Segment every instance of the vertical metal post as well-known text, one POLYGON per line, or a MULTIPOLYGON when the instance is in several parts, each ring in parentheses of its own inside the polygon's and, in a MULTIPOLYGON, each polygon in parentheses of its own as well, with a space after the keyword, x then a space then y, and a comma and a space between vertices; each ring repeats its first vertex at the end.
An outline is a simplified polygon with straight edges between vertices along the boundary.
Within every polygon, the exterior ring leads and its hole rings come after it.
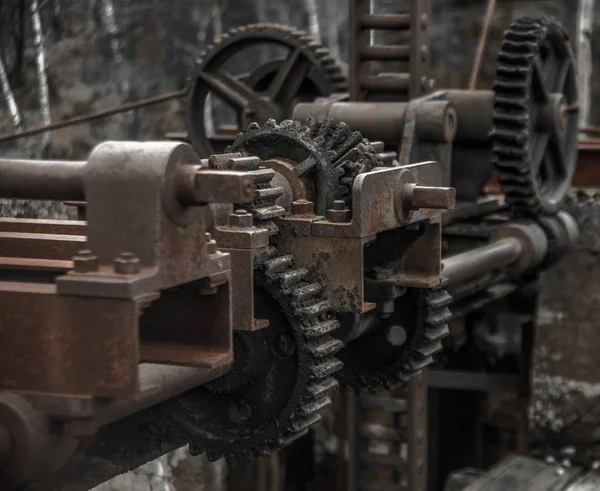
POLYGON ((408 491, 422 491, 427 490, 427 439, 428 429, 427 406, 427 392, 428 388, 427 379, 427 371, 424 370, 410 381, 408 385, 408 419, 407 423, 408 437, 408 491))
POLYGON ((433 89, 433 81, 430 77, 430 51, 429 28, 431 21, 430 0, 411 0, 410 19, 410 59, 409 63, 410 83, 409 99, 417 98, 433 89))
POLYGON ((584 127, 589 124, 591 99, 591 81, 593 66, 593 59, 591 39, 595 16, 595 0, 579 0, 578 21, 578 52, 577 61, 580 114, 580 126, 584 127))
POLYGON ((350 0, 349 3, 349 79, 350 101, 359 101, 361 97, 360 78, 362 74, 362 67, 367 66, 361 63, 361 48, 370 42, 370 37, 369 32, 363 29, 361 25, 361 17, 370 13, 371 0, 350 0))

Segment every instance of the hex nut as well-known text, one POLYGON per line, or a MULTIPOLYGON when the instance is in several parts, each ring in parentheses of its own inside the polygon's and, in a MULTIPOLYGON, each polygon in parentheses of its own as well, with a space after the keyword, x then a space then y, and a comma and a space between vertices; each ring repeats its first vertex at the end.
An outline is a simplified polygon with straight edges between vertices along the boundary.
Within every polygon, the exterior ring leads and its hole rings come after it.
POLYGON ((133 275, 139 273, 141 270, 141 263, 138 257, 131 253, 125 252, 115 259, 114 264, 114 270, 117 274, 128 275, 133 275))
POLYGON ((297 215, 314 215, 314 202, 303 199, 292 202, 292 214, 297 215))
POLYGON ((98 270, 98 259, 96 255, 90 250, 81 250, 73 258, 74 268, 75 272, 82 273, 93 272, 98 270))
POLYGON ((245 210, 240 209, 229 215, 229 224, 231 227, 242 228, 249 228, 253 226, 253 215, 245 210))
POLYGON ((343 200, 337 200, 333 202, 332 209, 327 210, 327 220, 333 223, 346 223, 351 221, 352 217, 352 213, 343 200))

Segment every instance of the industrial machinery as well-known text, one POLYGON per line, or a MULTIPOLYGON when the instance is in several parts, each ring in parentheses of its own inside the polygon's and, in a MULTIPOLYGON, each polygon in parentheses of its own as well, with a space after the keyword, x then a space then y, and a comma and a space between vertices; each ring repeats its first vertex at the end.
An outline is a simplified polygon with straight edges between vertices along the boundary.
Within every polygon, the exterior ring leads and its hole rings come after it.
MULTIPOLYGON (((440 354, 450 321, 522 289, 574 243, 578 227, 561 206, 575 167, 577 97, 572 56, 562 29, 553 19, 524 19, 511 26, 499 58, 495 91, 434 91, 426 70, 428 18, 421 1, 409 15, 379 16, 362 11, 368 2, 355 1, 352 8, 353 38, 350 95, 341 94, 343 79, 325 51, 294 31, 268 26, 240 28, 200 59, 190 94, 190 142, 104 143, 95 148, 87 162, 0 161, 2 197, 65 200, 79 204, 82 222, 0 219, 0 294, 6 298, 0 303, 0 480, 8 489, 83 490, 187 443, 193 453, 206 452, 210 460, 265 455, 299 438, 318 421, 336 387, 375 392, 410 382, 440 354), (220 70, 228 58, 255 39, 286 47, 290 53, 237 78, 220 70), (212 137, 205 132, 205 103, 212 92, 235 106, 239 134, 224 126, 212 137), (385 47, 363 43, 368 29, 411 30, 414 43, 407 47, 385 47), (410 73, 372 75, 363 61, 398 59, 410 63, 410 73), (485 189, 495 165, 504 196, 488 196, 485 189)), ((363 439, 400 439, 397 430, 365 425, 363 439)), ((396 465, 398 457, 366 455, 367 464, 396 465)), ((367 411, 385 408, 374 397, 362 405, 367 411)), ((423 482, 424 464, 412 472, 412 483, 423 482)), ((414 432, 413 444, 425 449, 422 433, 414 432)), ((404 411, 405 405, 389 403, 393 411, 404 411)))

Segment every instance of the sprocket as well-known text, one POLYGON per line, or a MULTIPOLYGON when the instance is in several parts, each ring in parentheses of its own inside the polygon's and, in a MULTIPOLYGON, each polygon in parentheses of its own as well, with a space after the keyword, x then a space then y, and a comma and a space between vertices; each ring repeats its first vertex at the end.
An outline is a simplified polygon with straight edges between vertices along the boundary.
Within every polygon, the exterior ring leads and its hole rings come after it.
POLYGON ((537 218, 541 216, 558 212, 569 189, 576 165, 578 126, 577 86, 573 56, 566 33, 558 21, 545 17, 540 19, 524 18, 513 23, 508 30, 497 63, 497 75, 494 87, 494 105, 492 137, 495 160, 503 193, 514 215, 537 218))
POLYGON ((281 120, 291 116, 293 106, 298 102, 312 102, 315 98, 328 96, 334 93, 347 91, 347 81, 340 68, 324 47, 307 33, 290 27, 272 24, 255 24, 234 29, 223 35, 219 41, 207 47, 198 59, 191 79, 188 114, 188 134, 195 149, 203 157, 224 150, 233 140, 237 131, 255 121, 263 124, 270 118, 281 120), (212 112, 215 102, 214 96, 224 101, 235 110, 235 126, 219 125, 215 135, 207 135, 205 117, 212 112), (248 74, 232 74, 228 64, 233 58, 236 66, 249 61, 239 57, 250 52, 259 45, 268 47, 271 58, 248 74), (207 102, 209 94, 213 96, 211 105, 207 102), (288 52, 283 56, 279 53, 284 50, 288 52))

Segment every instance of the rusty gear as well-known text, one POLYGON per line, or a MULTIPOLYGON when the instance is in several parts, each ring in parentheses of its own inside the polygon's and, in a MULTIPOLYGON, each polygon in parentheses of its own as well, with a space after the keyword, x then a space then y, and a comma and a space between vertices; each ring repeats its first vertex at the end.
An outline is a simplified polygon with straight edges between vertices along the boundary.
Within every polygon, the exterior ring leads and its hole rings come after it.
POLYGON ((305 32, 285 26, 272 24, 256 24, 233 29, 221 37, 220 41, 207 47, 197 60, 189 91, 188 131, 193 147, 204 157, 223 149, 233 141, 235 134, 228 127, 225 133, 217 133, 214 142, 218 141, 222 148, 216 148, 207 135, 204 121, 206 100, 209 93, 217 91, 221 97, 225 97, 236 110, 238 128, 244 128, 253 120, 263 124, 270 118, 281 120, 290 116, 295 103, 328 96, 334 93, 347 91, 347 80, 327 49, 305 32), (222 69, 223 65, 235 55, 260 43, 289 50, 290 54, 287 58, 276 58, 267 62, 248 75, 236 77, 226 74, 222 69))
MULTIPOLYGON (((310 279, 308 270, 294 266, 294 258, 290 255, 280 255, 275 247, 270 247, 255 259, 254 274, 255 317, 268 321, 268 326, 254 332, 235 331, 234 336, 234 366, 227 375, 193 391, 180 399, 180 409, 173 414, 177 422, 190 436, 192 453, 205 452, 210 460, 261 455, 267 455, 305 434, 309 427, 319 421, 321 412, 330 402, 329 394, 339 385, 333 376, 341 367, 341 363, 334 356, 343 343, 330 335, 339 327, 329 303, 323 296, 321 284, 310 279)), ((273 173, 270 169, 260 168, 258 159, 248 159, 246 170, 256 176, 255 200, 249 211, 253 213, 255 226, 269 229, 274 234, 277 230, 271 219, 286 212, 274 202, 280 193, 268 183, 273 173)))
POLYGON ((311 120, 302 126, 288 119, 278 124, 274 120, 270 120, 262 127, 256 123, 251 123, 245 133, 240 133, 231 147, 226 151, 258 156, 264 161, 280 160, 294 167, 308 163, 305 172, 299 173, 298 177, 302 182, 303 196, 294 195, 294 199, 308 199, 314 202, 316 214, 323 216, 335 200, 345 200, 351 207, 351 191, 354 180, 359 173, 367 172, 378 166, 384 165, 371 145, 362 136, 359 132, 354 132, 344 123, 337 123, 330 120, 323 121, 311 120))
POLYGON ((448 323, 451 318, 449 307, 452 299, 442 284, 438 288, 428 289, 408 289, 405 294, 395 301, 395 312, 387 319, 381 319, 377 327, 360 338, 350 342, 340 351, 338 358, 345 364, 337 376, 342 386, 351 387, 355 389, 366 389, 372 392, 384 389, 388 390, 403 384, 424 368, 433 363, 433 356, 442 350, 441 339, 448 335, 448 323), (401 346, 396 346, 391 343, 388 334, 393 325, 405 330, 406 340, 401 346))
POLYGON ((507 31, 503 45, 498 57, 496 81, 493 88, 495 92, 492 136, 495 160, 503 193, 514 214, 518 216, 537 217, 558 212, 570 186, 576 163, 577 141, 577 93, 574 61, 564 28, 555 20, 547 17, 539 19, 524 18, 514 22, 507 31))

